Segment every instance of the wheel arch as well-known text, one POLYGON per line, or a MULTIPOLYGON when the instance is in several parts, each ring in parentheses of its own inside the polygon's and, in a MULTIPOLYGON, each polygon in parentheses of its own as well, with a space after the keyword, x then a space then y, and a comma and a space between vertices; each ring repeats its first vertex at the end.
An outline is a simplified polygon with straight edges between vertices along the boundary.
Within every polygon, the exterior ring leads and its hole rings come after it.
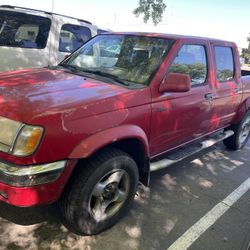
POLYGON ((113 128, 106 130, 100 132, 91 136, 84 140, 78 145, 74 149, 68 158, 75 159, 79 159, 80 162, 90 158, 105 148, 110 147, 117 148, 127 153, 134 159, 137 164, 139 172, 140 178, 140 182, 148 187, 150 175, 149 153, 149 149, 147 137, 144 131, 140 127, 133 125, 124 125, 124 126, 113 128))
POLYGON ((234 124, 236 124, 240 122, 248 110, 250 110, 250 97, 249 97, 245 99, 239 106, 235 116, 232 122, 234 124))

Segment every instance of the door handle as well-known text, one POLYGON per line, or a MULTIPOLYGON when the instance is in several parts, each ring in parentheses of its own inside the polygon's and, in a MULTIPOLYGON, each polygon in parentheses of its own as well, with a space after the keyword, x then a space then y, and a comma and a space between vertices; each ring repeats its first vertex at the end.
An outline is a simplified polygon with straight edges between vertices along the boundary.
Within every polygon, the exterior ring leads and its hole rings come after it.
POLYGON ((205 99, 208 100, 212 100, 213 98, 213 94, 211 93, 206 93, 204 96, 205 99))
POLYGON ((239 93, 239 88, 235 88, 234 91, 234 93, 239 93))

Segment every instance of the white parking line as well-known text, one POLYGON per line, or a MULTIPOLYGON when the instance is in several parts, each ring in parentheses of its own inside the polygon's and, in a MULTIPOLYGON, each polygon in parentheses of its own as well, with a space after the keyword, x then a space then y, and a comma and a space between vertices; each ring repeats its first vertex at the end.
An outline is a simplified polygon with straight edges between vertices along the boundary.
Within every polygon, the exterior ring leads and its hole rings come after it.
POLYGON ((191 227, 179 238, 167 249, 169 250, 183 250, 189 248, 202 234, 220 218, 223 214, 229 210, 231 206, 241 198, 250 188, 250 178, 249 178, 245 181, 235 190, 222 201, 215 206, 203 217, 196 223, 191 227))

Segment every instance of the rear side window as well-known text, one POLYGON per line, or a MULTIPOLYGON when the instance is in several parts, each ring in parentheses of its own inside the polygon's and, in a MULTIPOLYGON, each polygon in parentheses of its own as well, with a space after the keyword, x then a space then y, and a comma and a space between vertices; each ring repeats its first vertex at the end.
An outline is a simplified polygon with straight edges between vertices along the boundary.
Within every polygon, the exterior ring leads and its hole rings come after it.
POLYGON ((229 47, 215 46, 215 51, 216 69, 216 73, 217 79, 219 82, 228 81, 232 80, 234 76, 234 66, 233 53, 232 48, 229 47))
POLYGON ((26 48, 31 48, 42 49, 46 47, 48 37, 51 24, 51 20, 47 18, 28 14, 16 12, 8 11, 0 11, 0 46, 4 46, 26 48))
POLYGON ((171 66, 169 72, 176 73, 180 73, 187 74, 190 76, 191 80, 191 84, 194 85, 201 84, 205 82, 207 77, 207 63, 206 56, 205 47, 201 45, 183 45, 171 66))
POLYGON ((72 52, 77 49, 87 41, 91 38, 91 32, 89 28, 83 26, 68 24, 64 24, 61 29, 60 35, 59 46, 59 51, 62 52, 72 52))

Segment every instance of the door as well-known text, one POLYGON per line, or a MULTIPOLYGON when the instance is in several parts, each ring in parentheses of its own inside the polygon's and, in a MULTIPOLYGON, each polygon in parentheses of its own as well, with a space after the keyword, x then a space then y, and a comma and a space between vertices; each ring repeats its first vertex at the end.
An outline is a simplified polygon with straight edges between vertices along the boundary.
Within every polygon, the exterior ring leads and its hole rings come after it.
POLYGON ((211 121, 213 129, 222 127, 227 126, 231 122, 237 111, 240 101, 241 96, 239 93, 241 88, 242 87, 238 85, 242 82, 238 78, 234 65, 237 65, 235 60, 236 56, 236 52, 234 47, 229 44, 227 45, 220 44, 212 46, 214 56, 216 77, 213 92, 212 120, 211 121))
POLYGON ((51 20, 49 15, 44 14, 35 15, 28 12, 6 10, 0 9, 0 52, 1 56, 0 67, 0 71, 7 71, 17 69, 27 68, 34 67, 41 67, 48 66, 49 56, 49 46, 47 46, 48 39, 51 25, 51 20))
POLYGON ((206 94, 210 92, 210 78, 208 74, 209 64, 208 66, 207 49, 206 44, 183 44, 170 67, 168 72, 182 73, 190 75, 191 81, 191 89, 189 92, 181 93, 165 93, 153 98, 152 109, 151 135, 150 144, 152 155, 156 155, 164 151, 166 151, 176 147, 184 143, 197 138, 205 134, 210 126, 211 110, 211 102, 209 98, 206 98, 206 94))

